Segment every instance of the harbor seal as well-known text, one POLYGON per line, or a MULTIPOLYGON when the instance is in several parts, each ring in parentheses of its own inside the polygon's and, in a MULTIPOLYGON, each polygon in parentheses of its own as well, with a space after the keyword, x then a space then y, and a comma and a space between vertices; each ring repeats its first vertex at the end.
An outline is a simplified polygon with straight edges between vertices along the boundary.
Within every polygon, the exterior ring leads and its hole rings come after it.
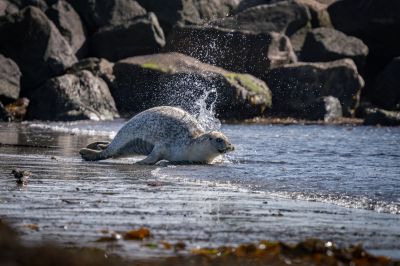
POLYGON ((196 119, 187 112, 177 107, 162 106, 152 108, 137 114, 122 127, 111 142, 97 142, 89 144, 86 148, 81 149, 79 152, 83 159, 91 161, 101 160, 109 158, 127 157, 134 155, 146 155, 146 158, 138 162, 140 164, 154 164, 161 160, 166 160, 177 163, 211 163, 217 156, 234 150, 234 147, 223 133, 216 131, 206 132, 196 119))

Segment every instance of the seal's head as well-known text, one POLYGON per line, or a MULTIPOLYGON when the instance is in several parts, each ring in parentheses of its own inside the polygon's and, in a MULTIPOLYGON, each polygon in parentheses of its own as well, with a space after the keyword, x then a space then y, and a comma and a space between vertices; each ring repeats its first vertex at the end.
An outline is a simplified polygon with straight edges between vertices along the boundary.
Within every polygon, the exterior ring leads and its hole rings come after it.
POLYGON ((201 163, 211 163, 214 159, 220 155, 234 150, 234 147, 223 133, 217 131, 213 131, 208 133, 205 133, 196 138, 185 154, 185 158, 189 161, 201 163))
POLYGON ((216 131, 212 131, 212 132, 204 134, 204 137, 206 137, 206 141, 205 142, 207 143, 210 150, 220 154, 226 153, 234 150, 234 147, 223 133, 216 131))

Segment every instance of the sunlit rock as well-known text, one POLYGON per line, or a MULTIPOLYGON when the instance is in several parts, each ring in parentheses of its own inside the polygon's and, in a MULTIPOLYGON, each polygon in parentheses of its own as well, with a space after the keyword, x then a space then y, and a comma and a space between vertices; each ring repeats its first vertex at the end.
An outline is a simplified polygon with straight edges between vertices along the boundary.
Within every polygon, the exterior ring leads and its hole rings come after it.
MULTIPOLYGON (((323 1, 313 0, 291 0, 291 1, 301 5, 306 6, 309 10, 311 17, 311 23, 313 27, 330 27, 331 25, 329 14, 327 11, 328 3, 324 3, 323 1)), ((242 0, 234 11, 236 13, 241 12, 249 8, 261 5, 265 5, 272 4, 279 2, 286 2, 287 5, 290 1, 284 0, 242 0)))
POLYGON ((91 53, 95 56, 105 58, 109 60, 114 61, 133 56, 154 53, 159 51, 165 44, 165 39, 163 31, 159 25, 157 18, 151 11, 148 15, 136 18, 124 24, 107 26, 100 29, 91 37, 91 53))
POLYGON ((171 28, 177 25, 186 25, 201 24, 205 21, 211 20, 211 19, 224 17, 230 14, 235 7, 239 4, 240 0, 168 0, 167 4, 165 0, 138 0, 139 3, 148 11, 156 14, 163 29, 168 34, 171 28))
POLYGON ((28 90, 36 87, 48 79, 64 72, 66 68, 70 66, 77 61, 73 51, 66 40, 62 36, 52 22, 46 16, 43 12, 34 7, 27 7, 18 13, 6 16, 0 18, 0 52, 5 56, 10 58, 17 63, 22 73, 22 95, 25 96, 28 90))
POLYGON ((108 120, 118 116, 114 101, 111 95, 107 85, 102 79, 95 76, 89 71, 84 70, 75 74, 68 74, 48 80, 43 86, 35 90, 35 93, 31 95, 31 103, 28 110, 28 119, 51 120, 81 120, 85 119, 98 120, 108 120))
POLYGON ((46 14, 48 17, 56 26, 65 39, 67 40, 75 54, 79 57, 82 57, 87 53, 85 44, 86 38, 83 26, 80 17, 69 3, 63 0, 58 0, 46 10, 46 14))
POLYGON ((282 34, 273 32, 263 33, 255 33, 248 31, 234 30, 208 26, 183 26, 181 27, 175 27, 168 38, 165 50, 182 53, 195 58, 203 62, 221 67, 230 71, 244 73, 248 73, 258 77, 264 77, 269 69, 275 67, 292 62, 297 60, 288 38, 282 34))
POLYGON ((391 126, 399 126, 400 124, 400 111, 391 111, 375 108, 370 108, 365 110, 364 124, 367 125, 372 125, 391 126))
POLYGON ((106 26, 116 25, 120 25, 128 23, 138 16, 142 16, 146 14, 146 10, 136 1, 132 0, 67 0, 74 8, 78 13, 83 21, 89 33, 91 34, 95 32, 100 28, 106 26))
POLYGON ((290 39, 295 51, 299 52, 302 46, 307 32, 311 27, 311 16, 308 7, 296 1, 275 1, 265 4, 257 5, 249 7, 231 17, 213 21, 211 23, 216 26, 229 29, 244 30, 254 33, 259 33, 278 32, 287 35, 290 39))
POLYGON ((308 33, 300 57, 302 61, 313 62, 323 62, 332 61, 345 58, 352 58, 360 72, 363 68, 368 54, 368 48, 360 39, 350 36, 348 36, 332 28, 316 28, 308 33))
POLYGON ((301 63, 289 64, 282 67, 271 70, 267 76, 266 81, 272 92, 273 98, 273 110, 278 113, 290 116, 304 111, 310 103, 323 96, 332 96, 338 98, 343 109, 344 116, 352 116, 359 103, 360 92, 364 85, 364 81, 357 71, 357 67, 351 59, 342 59, 337 61, 322 63, 301 63))
POLYGON ((128 58, 117 62, 114 67, 114 74, 115 78, 112 88, 112 92, 118 108, 122 115, 128 116, 154 106, 161 105, 169 105, 180 106, 189 111, 203 104, 209 107, 215 105, 218 116, 224 118, 247 118, 262 115, 265 110, 271 106, 271 93, 264 82, 250 75, 230 72, 221 68, 202 63, 191 57, 176 53, 166 53, 128 58))
POLYGON ((342 107, 338 99, 332 96, 323 96, 312 101, 307 104, 303 110, 299 110, 298 114, 295 116, 309 120, 322 120, 326 122, 331 122, 342 117, 343 116, 342 107))

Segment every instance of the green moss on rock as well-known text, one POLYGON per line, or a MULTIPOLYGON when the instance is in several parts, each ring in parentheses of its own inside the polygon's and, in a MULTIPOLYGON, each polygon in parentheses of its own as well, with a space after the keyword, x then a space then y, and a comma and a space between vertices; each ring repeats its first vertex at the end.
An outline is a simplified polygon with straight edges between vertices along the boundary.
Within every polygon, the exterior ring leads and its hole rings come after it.
POLYGON ((242 74, 230 72, 229 73, 224 75, 227 80, 233 85, 239 85, 247 89, 248 91, 260 94, 269 95, 270 95, 268 87, 266 85, 259 82, 250 75, 246 74, 242 74))
POLYGON ((161 72, 166 73, 170 72, 169 71, 169 69, 154 62, 147 62, 140 65, 143 68, 152 70, 161 72))

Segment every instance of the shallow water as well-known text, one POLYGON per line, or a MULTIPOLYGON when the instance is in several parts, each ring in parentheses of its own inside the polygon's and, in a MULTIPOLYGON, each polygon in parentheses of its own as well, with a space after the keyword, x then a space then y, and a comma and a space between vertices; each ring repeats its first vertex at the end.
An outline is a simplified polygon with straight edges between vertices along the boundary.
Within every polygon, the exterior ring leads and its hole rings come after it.
MULTIPOLYGON (((326 202, 352 208, 359 208, 396 214, 400 214, 400 128, 389 128, 337 126, 313 126, 293 125, 289 126, 271 125, 224 125, 222 130, 236 146, 235 152, 228 155, 218 163, 218 167, 210 167, 198 165, 186 166, 169 166, 163 169, 160 174, 168 176, 214 181, 229 182, 246 189, 261 191, 278 196, 299 199, 326 202)), ((32 127, 47 127, 58 131, 73 132, 80 134, 101 134, 112 137, 122 125, 124 121, 95 123, 85 122, 47 125, 33 124, 32 127)))
MULTIPOLYGON (((400 258, 400 217, 399 213, 400 183, 399 148, 400 128, 347 127, 343 126, 278 126, 256 125, 223 125, 222 129, 236 146, 236 150, 214 165, 171 165, 163 163, 157 166, 136 166, 132 163, 139 158, 90 162, 83 162, 77 154, 79 148, 93 141, 112 137, 124 121, 102 122, 0 124, 0 196, 0 217, 9 220, 22 230, 27 241, 50 240, 68 245, 91 244, 101 236, 100 230, 124 231, 141 226, 148 226, 154 235, 153 241, 164 239, 172 242, 185 241, 190 247, 235 244, 266 239, 294 242, 311 237, 332 240, 341 245, 361 243, 372 252, 400 258), (15 168, 27 169, 33 173, 28 186, 18 187, 9 173, 15 168), (39 224, 40 231, 35 231, 23 226, 32 223, 39 224), (160 186, 149 186, 149 181, 161 182, 160 186)), ((139 255, 154 255, 154 251, 144 247, 139 243, 123 243, 110 245, 96 243, 116 252, 139 255)))

